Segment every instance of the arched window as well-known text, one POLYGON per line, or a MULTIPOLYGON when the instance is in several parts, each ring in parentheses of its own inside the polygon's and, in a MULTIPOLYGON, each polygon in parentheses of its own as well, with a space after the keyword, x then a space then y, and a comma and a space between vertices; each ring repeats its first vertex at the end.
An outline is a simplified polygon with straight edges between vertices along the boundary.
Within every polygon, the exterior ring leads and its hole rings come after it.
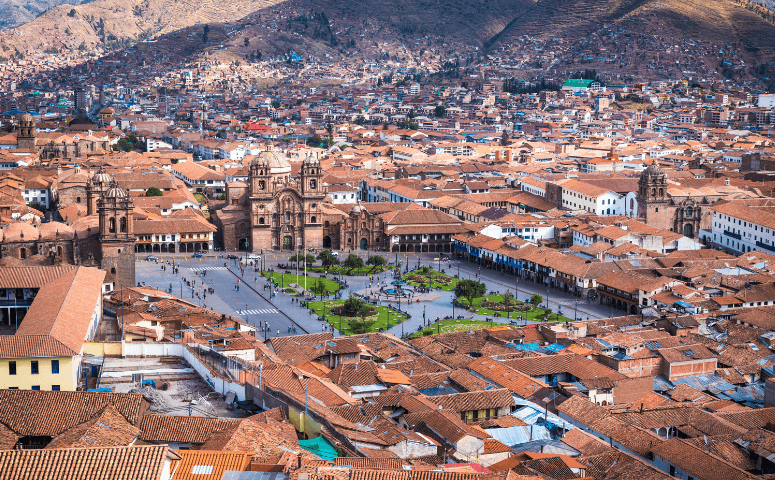
POLYGON ((312 216, 310 220, 310 222, 314 224, 317 223, 316 216, 312 216))
POLYGON ((362 222, 362 229, 366 229, 366 223, 364 222, 362 222))
POLYGON ((656 194, 656 188, 652 188, 652 196, 655 196, 656 194))
POLYGON ((120 220, 120 230, 122 233, 126 233, 127 231, 127 221, 126 217, 122 217, 120 220))
POLYGON ((22 259, 26 259, 27 257, 27 249, 23 247, 19 249, 19 258, 22 259))
POLYGON ((659 191, 659 195, 660 197, 664 195, 664 191, 663 188, 660 188, 659 191))
POLYGON ((316 180, 312 179, 311 181, 310 179, 310 189, 316 189, 316 180))
POLYGON ((324 224, 325 227, 330 227, 330 223, 329 221, 325 221, 324 224))
POLYGON ((290 221, 290 214, 291 213, 287 212, 285 214, 285 220, 286 222, 290 221))
POLYGON ((259 219, 259 223, 260 225, 264 225, 265 223, 265 221, 263 217, 260 217, 259 219))
POLYGON ((63 248, 61 246, 57 246, 56 252, 57 250, 57 255, 61 257, 63 256, 63 248))
POLYGON ((81 203, 81 197, 76 197, 76 203, 81 203))
POLYGON ((347 240, 348 245, 351 245, 352 243, 352 238, 348 238, 348 242, 347 240))
POLYGON ((109 221, 109 232, 111 233, 115 233, 116 231, 116 223, 115 218, 110 218, 109 221))
POLYGON ((687 207, 686 210, 686 218, 692 218, 693 216, 693 208, 691 207, 687 207))
POLYGON ((112 267, 110 271, 110 273, 115 275, 116 271, 115 267, 112 267))
POLYGON ((634 210, 634 199, 631 198, 630 201, 630 210, 634 210))
POLYGON ((264 190, 265 188, 265 181, 263 180, 259 180, 258 185, 259 183, 259 188, 260 190, 264 190))

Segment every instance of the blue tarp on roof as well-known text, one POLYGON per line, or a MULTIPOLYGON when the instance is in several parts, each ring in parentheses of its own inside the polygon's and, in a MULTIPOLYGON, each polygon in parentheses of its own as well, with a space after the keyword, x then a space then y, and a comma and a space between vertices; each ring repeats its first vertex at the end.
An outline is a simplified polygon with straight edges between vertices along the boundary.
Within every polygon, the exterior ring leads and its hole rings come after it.
POLYGON ((675 304, 687 308, 691 308, 695 307, 691 304, 683 301, 676 301, 675 304))
POLYGON ((324 460, 333 461, 338 455, 336 449, 321 436, 313 439, 304 440, 304 439, 299 440, 300 447, 324 460))
POLYGON ((507 343, 506 346, 509 347, 522 351, 537 351, 541 348, 539 344, 534 342, 533 343, 521 344, 511 344, 507 343))
POLYGON ((566 347, 558 343, 554 343, 544 347, 547 349, 551 351, 556 353, 561 351, 568 347, 566 347))

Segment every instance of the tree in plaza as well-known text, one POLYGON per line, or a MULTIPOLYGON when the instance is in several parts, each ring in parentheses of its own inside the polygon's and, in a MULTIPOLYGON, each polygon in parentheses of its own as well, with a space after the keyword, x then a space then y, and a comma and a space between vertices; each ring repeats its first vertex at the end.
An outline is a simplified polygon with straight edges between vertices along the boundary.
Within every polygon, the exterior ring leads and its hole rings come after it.
POLYGON ((296 254, 289 257, 289 262, 294 263, 302 262, 305 261, 305 255, 303 254, 296 254))
POLYGON ((366 317, 374 309, 364 300, 350 295, 343 305, 343 313, 349 317, 366 317))
POLYGON ((310 290, 313 294, 322 296, 323 294, 327 293, 325 286, 323 282, 316 278, 314 283, 309 287, 309 292, 310 290))
POLYGON ((329 250, 323 250, 317 255, 317 259, 322 261, 323 266, 330 266, 339 264, 339 259, 329 250))
POLYGON ((312 264, 315 262, 316 258, 313 254, 306 254, 304 257, 306 264, 312 264))
POLYGON ((483 296, 486 291, 486 287, 484 283, 473 280, 462 280, 457 283, 454 292, 456 297, 466 298, 470 307, 473 308, 473 299, 483 296))
POLYGON ((145 196, 148 197, 159 196, 163 196, 163 193, 159 188, 155 187, 151 187, 146 191, 145 196))
POLYGON ((531 296, 528 302, 533 305, 536 306, 541 304, 543 300, 543 299, 541 295, 536 293, 531 296))
POLYGON ((381 266, 386 264, 386 262, 385 258, 379 255, 372 255, 374 256, 370 256, 366 262, 367 265, 381 266))
POLYGON ((344 261, 343 264, 345 267, 352 268, 360 268, 364 266, 364 262, 362 258, 354 254, 350 254, 344 261))

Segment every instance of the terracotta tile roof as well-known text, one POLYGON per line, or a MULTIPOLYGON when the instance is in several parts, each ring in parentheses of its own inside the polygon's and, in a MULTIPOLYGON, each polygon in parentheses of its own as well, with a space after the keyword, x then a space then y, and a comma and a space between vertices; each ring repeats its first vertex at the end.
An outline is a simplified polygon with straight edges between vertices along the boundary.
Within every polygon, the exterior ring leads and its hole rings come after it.
POLYGON ((409 427, 416 431, 418 427, 426 426, 442 439, 451 443, 455 443, 466 436, 472 436, 480 439, 484 439, 490 436, 481 430, 471 427, 462 422, 454 413, 437 410, 431 410, 406 415, 405 419, 409 427))
POLYGON ((48 283, 77 268, 76 266, 65 265, 67 266, 48 266, 0 267, 0 288, 39 288, 48 283))
POLYGON ((763 408, 748 411, 716 413, 716 417, 727 422, 729 422, 739 426, 745 429, 752 429, 766 426, 769 423, 775 423, 775 408, 763 408))
POLYGON ((108 405, 113 405, 124 418, 132 425, 138 425, 142 414, 149 407, 149 402, 141 394, 50 391, 12 390, 0 390, 0 422, 6 425, 19 435, 26 436, 56 436, 72 428, 89 420, 108 405), (57 412, 50 416, 49 412, 57 412))
POLYGON ((228 452, 193 450, 176 451, 181 458, 171 463, 172 480, 220 480, 226 471, 246 471, 250 464, 252 454, 248 452, 232 451, 228 452))
POLYGON ((91 419, 64 432, 52 440, 45 448, 82 448, 128 446, 132 445, 141 431, 126 420, 113 405, 107 405, 100 413, 91 419))
POLYGON ((434 396, 428 397, 428 399, 440 405, 445 411, 460 412, 487 409, 494 409, 506 407, 512 407, 516 405, 510 391, 504 387, 500 389, 434 396))
POLYGON ((634 456, 616 450, 610 449, 609 452, 587 456, 579 459, 579 462, 587 466, 586 474, 588 478, 593 478, 596 480, 672 480, 675 478, 667 474, 634 456))
POLYGON ((73 356, 78 355, 78 353, 49 335, 10 335, 8 336, 0 336, 0 358, 53 357, 73 356))
POLYGON ((239 420, 230 418, 183 416, 161 415, 145 415, 140 423, 141 439, 147 442, 169 442, 203 444, 212 433, 223 430, 237 424, 239 420))
POLYGON ((751 471, 756 470, 756 462, 751 459, 746 451, 731 440, 727 436, 713 437, 705 436, 687 439, 683 440, 690 444, 701 450, 709 452, 719 457, 742 470, 751 471))
POLYGON ((582 429, 576 428, 566 432, 562 439, 564 443, 577 450, 581 453, 582 456, 596 455, 609 452, 613 450, 609 445, 596 437, 584 432, 582 429))
POLYGON ((548 386, 542 382, 533 379, 527 375, 504 364, 488 357, 480 357, 469 364, 468 369, 487 379, 494 384, 508 389, 515 394, 523 398, 528 398, 541 388, 548 386))
POLYGON ((137 480, 159 480, 162 476, 166 458, 179 458, 164 446, 138 446, 133 447, 84 448, 66 449, 32 449, 0 451, 0 480, 15 480, 24 479, 47 480, 78 479, 101 480, 114 480, 118 478, 137 480))
POLYGON ((0 423, 0 450, 9 450, 14 448, 20 437, 9 428, 2 423, 0 423))
POLYGON ((734 466, 728 462, 695 446, 688 442, 678 438, 674 438, 652 448, 653 454, 660 457, 671 464, 685 471, 691 476, 705 480, 752 480, 754 476, 734 466))
POLYGON ((352 457, 338 457, 334 459, 334 466, 348 466, 354 469, 359 469, 392 470, 401 470, 405 462, 399 458, 374 458, 352 457))
POLYGON ((102 285, 107 272, 95 268, 79 267, 42 286, 26 315, 27 320, 20 325, 15 335, 50 335, 74 351, 80 353, 89 331, 92 320, 92 314, 101 303, 102 295, 102 285))
POLYGON ((503 363, 530 376, 538 376, 550 374, 564 373, 568 373, 582 380, 590 380, 596 378, 607 378, 613 380, 625 379, 626 376, 599 363, 582 356, 574 354, 562 354, 539 357, 522 358, 504 361, 503 363))

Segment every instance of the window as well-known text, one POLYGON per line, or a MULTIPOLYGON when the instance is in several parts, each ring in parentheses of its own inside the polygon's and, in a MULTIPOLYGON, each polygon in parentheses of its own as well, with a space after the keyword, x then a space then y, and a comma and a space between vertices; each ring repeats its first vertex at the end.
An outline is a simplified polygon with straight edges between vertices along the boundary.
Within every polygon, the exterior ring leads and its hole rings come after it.
POLYGON ((35 391, 40 391, 40 386, 38 385, 34 385, 30 388, 35 391))
POLYGON ((60 385, 52 385, 52 391, 60 391, 60 385))
POLYGON ((19 253, 19 258, 22 259, 26 259, 27 257, 27 249, 25 248, 20 248, 19 253))
POLYGON ((31 374, 35 375, 38 374, 39 374, 39 368, 38 361, 32 361, 31 364, 31 374))
POLYGON ((120 220, 120 230, 122 233, 126 233, 127 231, 127 221, 126 217, 122 217, 120 220))
POLYGON ((76 203, 81 203, 81 197, 76 197, 76 203))
POLYGON ((9 375, 16 375, 16 361, 9 361, 9 375))
POLYGON ((52 374, 58 374, 59 372, 59 360, 51 360, 51 366, 52 374))
POLYGON ((111 233, 115 233, 116 231, 116 223, 115 218, 110 218, 109 221, 109 232, 111 233))
POLYGON ((676 471, 675 466, 671 465, 669 467, 669 473, 671 476, 675 476, 676 471))

